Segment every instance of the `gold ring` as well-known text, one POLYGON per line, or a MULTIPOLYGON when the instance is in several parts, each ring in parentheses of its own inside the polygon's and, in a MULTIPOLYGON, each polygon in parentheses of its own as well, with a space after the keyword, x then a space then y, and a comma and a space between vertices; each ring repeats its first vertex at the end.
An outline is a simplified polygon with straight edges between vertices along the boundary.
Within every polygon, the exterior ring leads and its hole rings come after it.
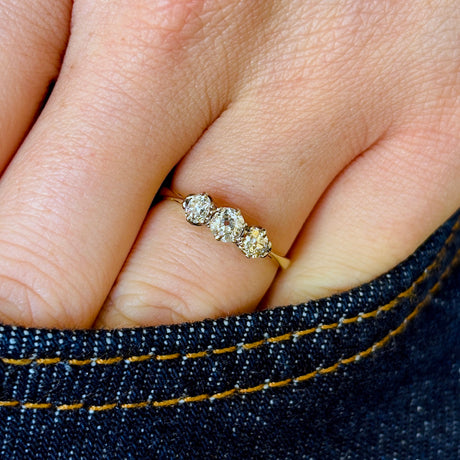
POLYGON ((276 261, 283 270, 289 267, 290 259, 278 255, 271 250, 272 245, 267 236, 266 230, 260 227, 247 225, 239 209, 228 207, 217 207, 208 193, 190 194, 184 198, 168 189, 164 188, 160 191, 162 196, 182 204, 187 222, 199 226, 205 225, 209 228, 217 240, 225 242, 234 242, 247 258, 261 258, 268 257, 276 261))

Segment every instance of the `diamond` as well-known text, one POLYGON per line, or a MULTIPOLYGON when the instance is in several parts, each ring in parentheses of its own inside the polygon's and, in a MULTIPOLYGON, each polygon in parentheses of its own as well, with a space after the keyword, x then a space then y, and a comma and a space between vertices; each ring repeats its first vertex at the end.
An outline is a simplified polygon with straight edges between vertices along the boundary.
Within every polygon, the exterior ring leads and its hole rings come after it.
POLYGON ((215 207, 209 195, 204 193, 200 194, 188 195, 184 200, 182 204, 185 212, 185 216, 187 221, 195 225, 202 225, 207 223, 211 217, 215 209, 215 207))
POLYGON ((237 242, 237 245, 248 258, 261 258, 266 257, 270 253, 271 249, 271 243, 268 238, 265 229, 258 227, 246 227, 243 233, 237 242))
POLYGON ((210 220, 208 224, 209 227, 216 239, 225 242, 235 242, 241 234, 245 227, 245 222, 240 210, 226 207, 218 208, 210 220))

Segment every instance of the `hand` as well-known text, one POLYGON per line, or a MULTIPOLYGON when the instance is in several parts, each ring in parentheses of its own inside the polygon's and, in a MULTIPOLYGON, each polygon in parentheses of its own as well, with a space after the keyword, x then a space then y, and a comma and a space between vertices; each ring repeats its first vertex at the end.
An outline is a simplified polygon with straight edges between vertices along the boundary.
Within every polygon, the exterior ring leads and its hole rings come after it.
POLYGON ((261 307, 295 303, 341 291, 374 278, 404 259, 459 206, 460 60, 460 17, 456 1, 342 1, 130 0, 12 0, 0 2, 2 48, 0 52, 1 71, 0 160, 3 171, 0 186, 0 321, 42 327, 122 327, 171 323, 239 313, 261 307), (275 252, 292 258, 290 269, 279 273, 272 259, 246 259, 234 245, 217 242, 206 228, 189 226, 178 204, 164 199, 149 210, 153 198, 173 169, 171 188, 182 194, 208 192, 217 203, 240 208, 249 222, 266 228, 275 252), (42 112, 40 105, 52 80, 57 82, 42 112))

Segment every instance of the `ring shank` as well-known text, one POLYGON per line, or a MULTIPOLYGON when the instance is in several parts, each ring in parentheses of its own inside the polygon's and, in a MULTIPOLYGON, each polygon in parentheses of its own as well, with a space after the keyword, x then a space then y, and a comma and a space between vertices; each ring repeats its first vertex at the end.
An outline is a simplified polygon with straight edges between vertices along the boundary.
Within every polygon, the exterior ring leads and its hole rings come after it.
POLYGON ((287 269, 291 263, 289 259, 285 257, 281 256, 278 255, 273 252, 270 252, 268 256, 276 261, 282 269, 287 269))

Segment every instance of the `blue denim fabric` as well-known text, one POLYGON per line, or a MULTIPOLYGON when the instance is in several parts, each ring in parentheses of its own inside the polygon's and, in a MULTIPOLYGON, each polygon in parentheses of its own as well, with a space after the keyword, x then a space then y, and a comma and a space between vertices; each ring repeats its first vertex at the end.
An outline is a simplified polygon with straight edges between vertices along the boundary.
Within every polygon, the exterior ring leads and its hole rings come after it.
POLYGON ((460 244, 460 213, 456 214, 408 259, 387 274, 350 292, 313 302, 224 319, 166 327, 104 331, 56 331, 0 326, 0 457, 7 459, 45 458, 274 459, 416 459, 454 459, 460 457, 459 382, 460 269, 458 263, 460 244))

